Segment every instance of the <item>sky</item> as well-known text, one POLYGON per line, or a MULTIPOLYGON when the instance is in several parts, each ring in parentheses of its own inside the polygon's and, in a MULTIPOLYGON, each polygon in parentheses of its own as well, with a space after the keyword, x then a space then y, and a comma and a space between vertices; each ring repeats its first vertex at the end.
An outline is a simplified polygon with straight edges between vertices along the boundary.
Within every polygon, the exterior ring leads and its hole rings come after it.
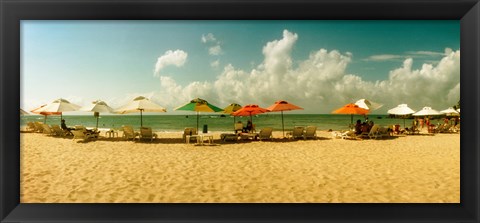
POLYGON ((460 24, 458 20, 388 21, 329 21, 325 20, 311 21, 167 21, 59 21, 23 20, 21 26, 21 108, 30 110, 59 98, 63 98, 83 107, 95 100, 102 100, 115 109, 138 96, 144 96, 167 109, 167 114, 183 114, 173 109, 198 97, 222 108, 231 103, 245 104, 256 104, 266 108, 278 100, 286 100, 305 109, 293 113, 327 114, 344 105, 364 98, 385 105, 372 113, 385 114, 387 110, 404 103, 416 111, 426 106, 439 110, 454 106, 460 99, 460 24))

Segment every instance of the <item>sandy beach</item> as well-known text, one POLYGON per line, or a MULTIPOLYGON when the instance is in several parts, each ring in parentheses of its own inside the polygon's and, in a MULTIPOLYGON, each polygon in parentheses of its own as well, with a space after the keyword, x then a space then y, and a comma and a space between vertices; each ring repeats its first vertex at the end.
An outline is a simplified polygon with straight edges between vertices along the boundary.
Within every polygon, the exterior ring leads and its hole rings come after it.
POLYGON ((102 138, 98 140, 84 143, 70 138, 53 137, 38 133, 21 133, 21 203, 216 203, 306 203, 456 203, 460 202, 460 133, 446 134, 402 136, 385 139, 348 140, 332 138, 331 132, 317 131, 318 140, 281 140, 281 132, 274 132, 274 141, 240 141, 236 143, 224 143, 220 141, 220 132, 214 133, 214 145, 202 146, 182 143, 182 133, 158 133, 160 138, 152 142, 137 142, 102 138))

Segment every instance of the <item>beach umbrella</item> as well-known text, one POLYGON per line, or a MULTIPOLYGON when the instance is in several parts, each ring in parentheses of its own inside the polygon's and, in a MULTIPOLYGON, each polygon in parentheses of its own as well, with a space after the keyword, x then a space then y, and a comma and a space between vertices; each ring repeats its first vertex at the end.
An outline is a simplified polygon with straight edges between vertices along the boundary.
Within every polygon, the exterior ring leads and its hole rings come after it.
POLYGON ((20 115, 28 115, 29 113, 20 108, 20 115))
POLYGON ((407 104, 400 104, 400 105, 387 111, 388 114, 403 116, 404 123, 404 129, 405 127, 405 118, 404 116, 409 115, 415 113, 415 111, 410 108, 409 108, 407 104))
POLYGON ((267 112, 269 111, 265 108, 259 107, 258 105, 254 104, 248 104, 250 105, 246 105, 232 114, 234 116, 250 116, 250 120, 253 124, 252 119, 252 115, 255 115, 267 112))
POLYGON ((413 116, 428 116, 441 115, 443 114, 435 110, 430 107, 426 106, 427 107, 424 107, 419 111, 413 114, 413 116))
POLYGON ((276 112, 280 111, 281 112, 282 122, 282 129, 283 135, 285 138, 284 129, 284 124, 283 111, 299 110, 303 110, 304 109, 300 107, 293 104, 287 103, 289 102, 282 100, 278 100, 280 101, 276 101, 274 104, 267 108, 270 112, 276 112))
POLYGON ((224 110, 222 109, 209 103, 205 100, 204 99, 196 98, 185 104, 174 109, 175 110, 194 111, 197 113, 197 131, 198 133, 199 117, 199 112, 220 112, 224 110))
POLYGON ((342 107, 333 111, 332 113, 337 114, 350 114, 351 116, 351 124, 353 124, 353 115, 366 115, 369 111, 369 110, 362 108, 357 105, 353 103, 349 103, 342 107))
POLYGON ((361 99, 357 101, 356 100, 355 104, 362 108, 366 109, 370 111, 376 110, 382 107, 384 105, 365 99, 361 99))
POLYGON ((63 112, 76 111, 81 107, 77 105, 69 102, 68 100, 61 98, 55 100, 43 107, 38 110, 40 112, 60 113, 61 119, 62 119, 63 112))
POLYGON ((99 113, 113 113, 114 111, 114 109, 107 105, 104 101, 98 100, 94 101, 92 103, 81 108, 78 110, 83 111, 94 112, 94 116, 96 117, 96 129, 98 129, 98 125, 99 113))
POLYGON ((142 96, 138 96, 131 101, 125 105, 113 111, 116 113, 123 114, 130 113, 134 113, 140 111, 141 123, 141 127, 143 127, 143 112, 166 112, 166 109, 146 98, 142 96))
POLYGON ((459 112, 451 107, 448 108, 444 110, 440 111, 440 113, 445 114, 447 116, 459 116, 459 112))
MULTIPOLYGON (((242 106, 238 104, 234 103, 233 103, 229 105, 223 109, 223 113, 227 114, 231 114, 230 115, 234 112, 242 108, 242 106)), ((235 123, 235 116, 233 116, 234 118, 234 125, 235 123)))
POLYGON ((62 113, 60 112, 45 112, 40 110, 48 104, 45 104, 41 106, 30 111, 31 112, 35 114, 43 115, 44 117, 44 122, 46 125, 47 116, 52 115, 59 115, 62 113))

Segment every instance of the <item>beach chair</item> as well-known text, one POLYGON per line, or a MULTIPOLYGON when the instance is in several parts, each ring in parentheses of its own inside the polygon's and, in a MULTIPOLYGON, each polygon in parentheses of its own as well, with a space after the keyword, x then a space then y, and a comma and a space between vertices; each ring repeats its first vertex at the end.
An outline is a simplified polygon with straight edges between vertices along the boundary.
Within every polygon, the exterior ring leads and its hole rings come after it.
POLYGON ((193 139, 197 140, 198 135, 197 132, 196 128, 190 127, 186 127, 184 130, 183 136, 182 137, 184 142, 187 142, 187 136, 189 136, 188 139, 189 140, 188 143, 193 139))
POLYGON ((338 136, 339 137, 342 139, 359 139, 356 134, 354 130, 347 130, 349 131, 341 132, 340 133, 338 136))
POLYGON ((151 127, 141 127, 140 132, 140 138, 141 140, 146 139, 150 139, 150 141, 154 141, 152 140, 155 139, 159 136, 155 133, 153 133, 151 127))
POLYGON ((234 129, 235 133, 240 132, 244 131, 243 130, 243 123, 239 122, 240 123, 235 123, 234 125, 234 129))
POLYGON ((82 130, 73 130, 71 131, 74 137, 73 136, 73 140, 78 139, 80 139, 84 141, 85 142, 89 140, 90 139, 94 139, 96 138, 94 134, 86 132, 85 132, 82 130))
POLYGON ((61 129, 59 125, 52 125, 52 129, 56 136, 60 136, 62 137, 66 135, 66 132, 65 134, 64 130, 61 129))
POLYGON ((272 134, 273 128, 269 127, 264 127, 266 128, 261 129, 258 135, 258 139, 261 140, 267 139, 269 140, 273 140, 272 134))
POLYGON ((405 129, 405 133, 408 135, 420 134, 420 131, 414 126, 413 126, 409 128, 408 127, 405 129))
POLYGON ((304 127, 302 126, 295 126, 291 132, 287 132, 287 138, 289 137, 293 139, 302 138, 304 138, 304 127))
POLYGON ((229 141, 237 141, 239 137, 239 135, 237 134, 227 133, 223 133, 220 135, 220 139, 224 142, 229 141))
MULTIPOLYGON (((376 139, 382 135, 378 134, 378 131, 380 127, 378 124, 374 124, 376 125, 373 125, 367 135, 370 139, 376 139)), ((362 136, 365 133, 362 133, 361 138, 362 136)))
POLYGON ((32 122, 28 122, 27 125, 26 130, 31 132, 35 132, 35 130, 36 128, 34 123, 32 122))
POLYGON ((43 123, 41 122, 34 122, 35 127, 35 131, 33 132, 42 133, 43 133, 43 123))
POLYGON ((43 132, 45 134, 51 136, 55 134, 54 132, 48 124, 42 124, 43 132))
POLYGON ((130 140, 135 140, 139 134, 138 132, 134 132, 133 128, 130 126, 122 126, 123 135, 123 139, 124 138, 127 140, 132 139, 130 140))
POLYGON ((304 139, 308 139, 310 138, 315 139, 317 138, 317 134, 316 133, 317 127, 315 126, 307 126, 305 131, 304 138, 304 139))
POLYGON ((388 128, 384 127, 379 127, 378 132, 377 130, 377 135, 381 137, 390 137, 391 135, 388 128))

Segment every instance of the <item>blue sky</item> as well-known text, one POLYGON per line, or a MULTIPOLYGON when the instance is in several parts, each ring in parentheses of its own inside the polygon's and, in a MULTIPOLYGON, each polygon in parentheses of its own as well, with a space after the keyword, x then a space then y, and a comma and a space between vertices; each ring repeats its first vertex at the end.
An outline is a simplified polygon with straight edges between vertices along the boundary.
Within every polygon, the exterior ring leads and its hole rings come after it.
POLYGON ((460 26, 459 21, 226 21, 27 21, 21 22, 21 92, 22 108, 30 109, 58 98, 65 98, 82 106, 96 99, 104 100, 114 108, 139 95, 147 96, 170 111, 192 98, 201 97, 222 107, 234 102, 242 104, 254 103, 266 107, 280 99, 286 99, 305 108, 304 113, 329 113, 338 106, 363 98, 385 104, 377 113, 384 113, 387 109, 402 103, 408 103, 415 111, 426 105, 441 110, 459 101, 459 84, 460 26))

